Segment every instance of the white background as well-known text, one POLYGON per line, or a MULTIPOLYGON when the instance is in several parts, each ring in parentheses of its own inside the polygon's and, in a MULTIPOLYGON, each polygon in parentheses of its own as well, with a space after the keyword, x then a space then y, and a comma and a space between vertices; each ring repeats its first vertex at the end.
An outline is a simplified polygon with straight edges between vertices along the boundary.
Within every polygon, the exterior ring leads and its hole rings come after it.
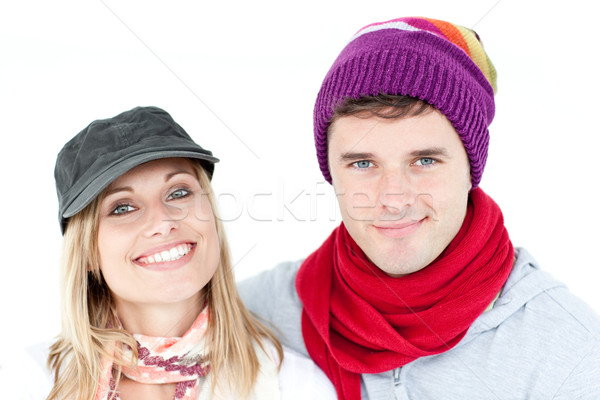
POLYGON ((488 0, 466 1, 260 1, 23 1, 3 2, 0 8, 0 79, 1 179, 0 297, 2 325, 0 343, 4 346, 24 345, 53 337, 58 331, 58 262, 61 243, 53 176, 55 158, 64 143, 94 119, 110 117, 138 105, 155 105, 164 108, 202 145, 220 158, 214 179, 231 243, 237 278, 243 278, 284 260, 303 258, 315 250, 340 220, 330 185, 324 183, 318 169, 312 139, 312 107, 318 88, 333 60, 355 31, 367 24, 403 16, 422 15, 476 28, 498 72, 497 113, 491 128, 491 150, 481 186, 500 204, 514 245, 527 247, 543 266, 596 309, 600 310, 598 244, 599 208, 598 119, 600 96, 597 17, 591 2, 488 0))

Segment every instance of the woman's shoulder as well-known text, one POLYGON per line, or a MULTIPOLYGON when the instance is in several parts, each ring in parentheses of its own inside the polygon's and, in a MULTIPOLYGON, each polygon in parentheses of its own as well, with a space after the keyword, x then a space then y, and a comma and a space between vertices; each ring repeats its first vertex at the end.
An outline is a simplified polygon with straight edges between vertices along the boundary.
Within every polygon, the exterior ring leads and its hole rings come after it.
MULTIPOLYGON (((303 399, 320 400, 337 399, 334 387, 322 370, 310 358, 283 345, 283 359, 281 362, 278 377, 280 398, 283 400, 305 400, 303 399)), ((277 352, 274 345, 266 340, 263 344, 263 346, 270 360, 275 364, 279 364, 279 360, 277 352)))
MULTIPOLYGON (((29 400, 44 400, 52 387, 52 375, 46 365, 50 342, 24 348, 11 349, 2 353, 0 360, 0 399, 29 400)), ((325 399, 336 399, 335 389, 326 376, 311 359, 284 346, 283 357, 278 377, 281 399, 286 400, 304 399, 309 398, 313 400, 325 399)), ((275 348, 272 344, 267 343, 265 347, 270 358, 275 364, 279 362, 275 348)))
POLYGON ((31 400, 38 400, 45 399, 52 387, 52 376, 46 365, 50 342, 44 342, 30 347, 5 349, 0 357, 0 398, 4 399, 31 400))
POLYGON ((332 384, 320 368, 309 358, 291 349, 284 347, 284 355, 279 374, 279 380, 281 399, 288 400, 309 398, 314 400, 321 399, 336 399, 336 393, 332 384))

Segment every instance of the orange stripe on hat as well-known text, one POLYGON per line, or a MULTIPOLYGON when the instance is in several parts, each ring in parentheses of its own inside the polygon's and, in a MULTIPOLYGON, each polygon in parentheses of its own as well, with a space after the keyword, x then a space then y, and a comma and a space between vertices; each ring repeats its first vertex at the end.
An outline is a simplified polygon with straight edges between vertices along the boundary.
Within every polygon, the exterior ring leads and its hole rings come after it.
POLYGON ((434 19, 426 18, 422 18, 425 20, 435 25, 446 37, 450 41, 461 48, 471 57, 470 49, 461 32, 456 26, 448 22, 443 21, 434 19))

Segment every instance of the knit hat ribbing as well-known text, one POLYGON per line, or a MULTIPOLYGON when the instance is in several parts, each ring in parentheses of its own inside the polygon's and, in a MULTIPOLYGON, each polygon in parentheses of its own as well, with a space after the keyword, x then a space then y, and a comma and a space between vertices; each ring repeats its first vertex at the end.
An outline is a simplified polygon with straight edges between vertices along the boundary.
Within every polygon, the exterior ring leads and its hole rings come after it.
POLYGON ((443 113, 453 125, 463 143, 470 161, 472 186, 476 188, 481 179, 487 156, 489 137, 488 127, 494 118, 494 95, 496 88, 496 72, 493 65, 485 53, 476 33, 469 29, 446 22, 427 18, 408 17, 369 25, 359 30, 340 54, 327 74, 317 97, 314 112, 314 127, 315 141, 320 168, 326 180, 331 183, 327 157, 327 130, 335 108, 346 98, 357 98, 381 94, 406 95, 418 98, 432 105, 443 113))

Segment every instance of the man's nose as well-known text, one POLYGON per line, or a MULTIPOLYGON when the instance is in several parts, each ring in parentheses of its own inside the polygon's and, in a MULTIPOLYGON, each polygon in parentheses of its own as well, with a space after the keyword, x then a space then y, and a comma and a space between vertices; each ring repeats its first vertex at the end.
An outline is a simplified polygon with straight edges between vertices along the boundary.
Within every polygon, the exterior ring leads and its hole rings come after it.
POLYGON ((396 214, 402 212, 414 202, 414 191, 412 177, 406 172, 399 168, 385 170, 379 182, 378 199, 378 203, 388 210, 388 212, 396 214))

